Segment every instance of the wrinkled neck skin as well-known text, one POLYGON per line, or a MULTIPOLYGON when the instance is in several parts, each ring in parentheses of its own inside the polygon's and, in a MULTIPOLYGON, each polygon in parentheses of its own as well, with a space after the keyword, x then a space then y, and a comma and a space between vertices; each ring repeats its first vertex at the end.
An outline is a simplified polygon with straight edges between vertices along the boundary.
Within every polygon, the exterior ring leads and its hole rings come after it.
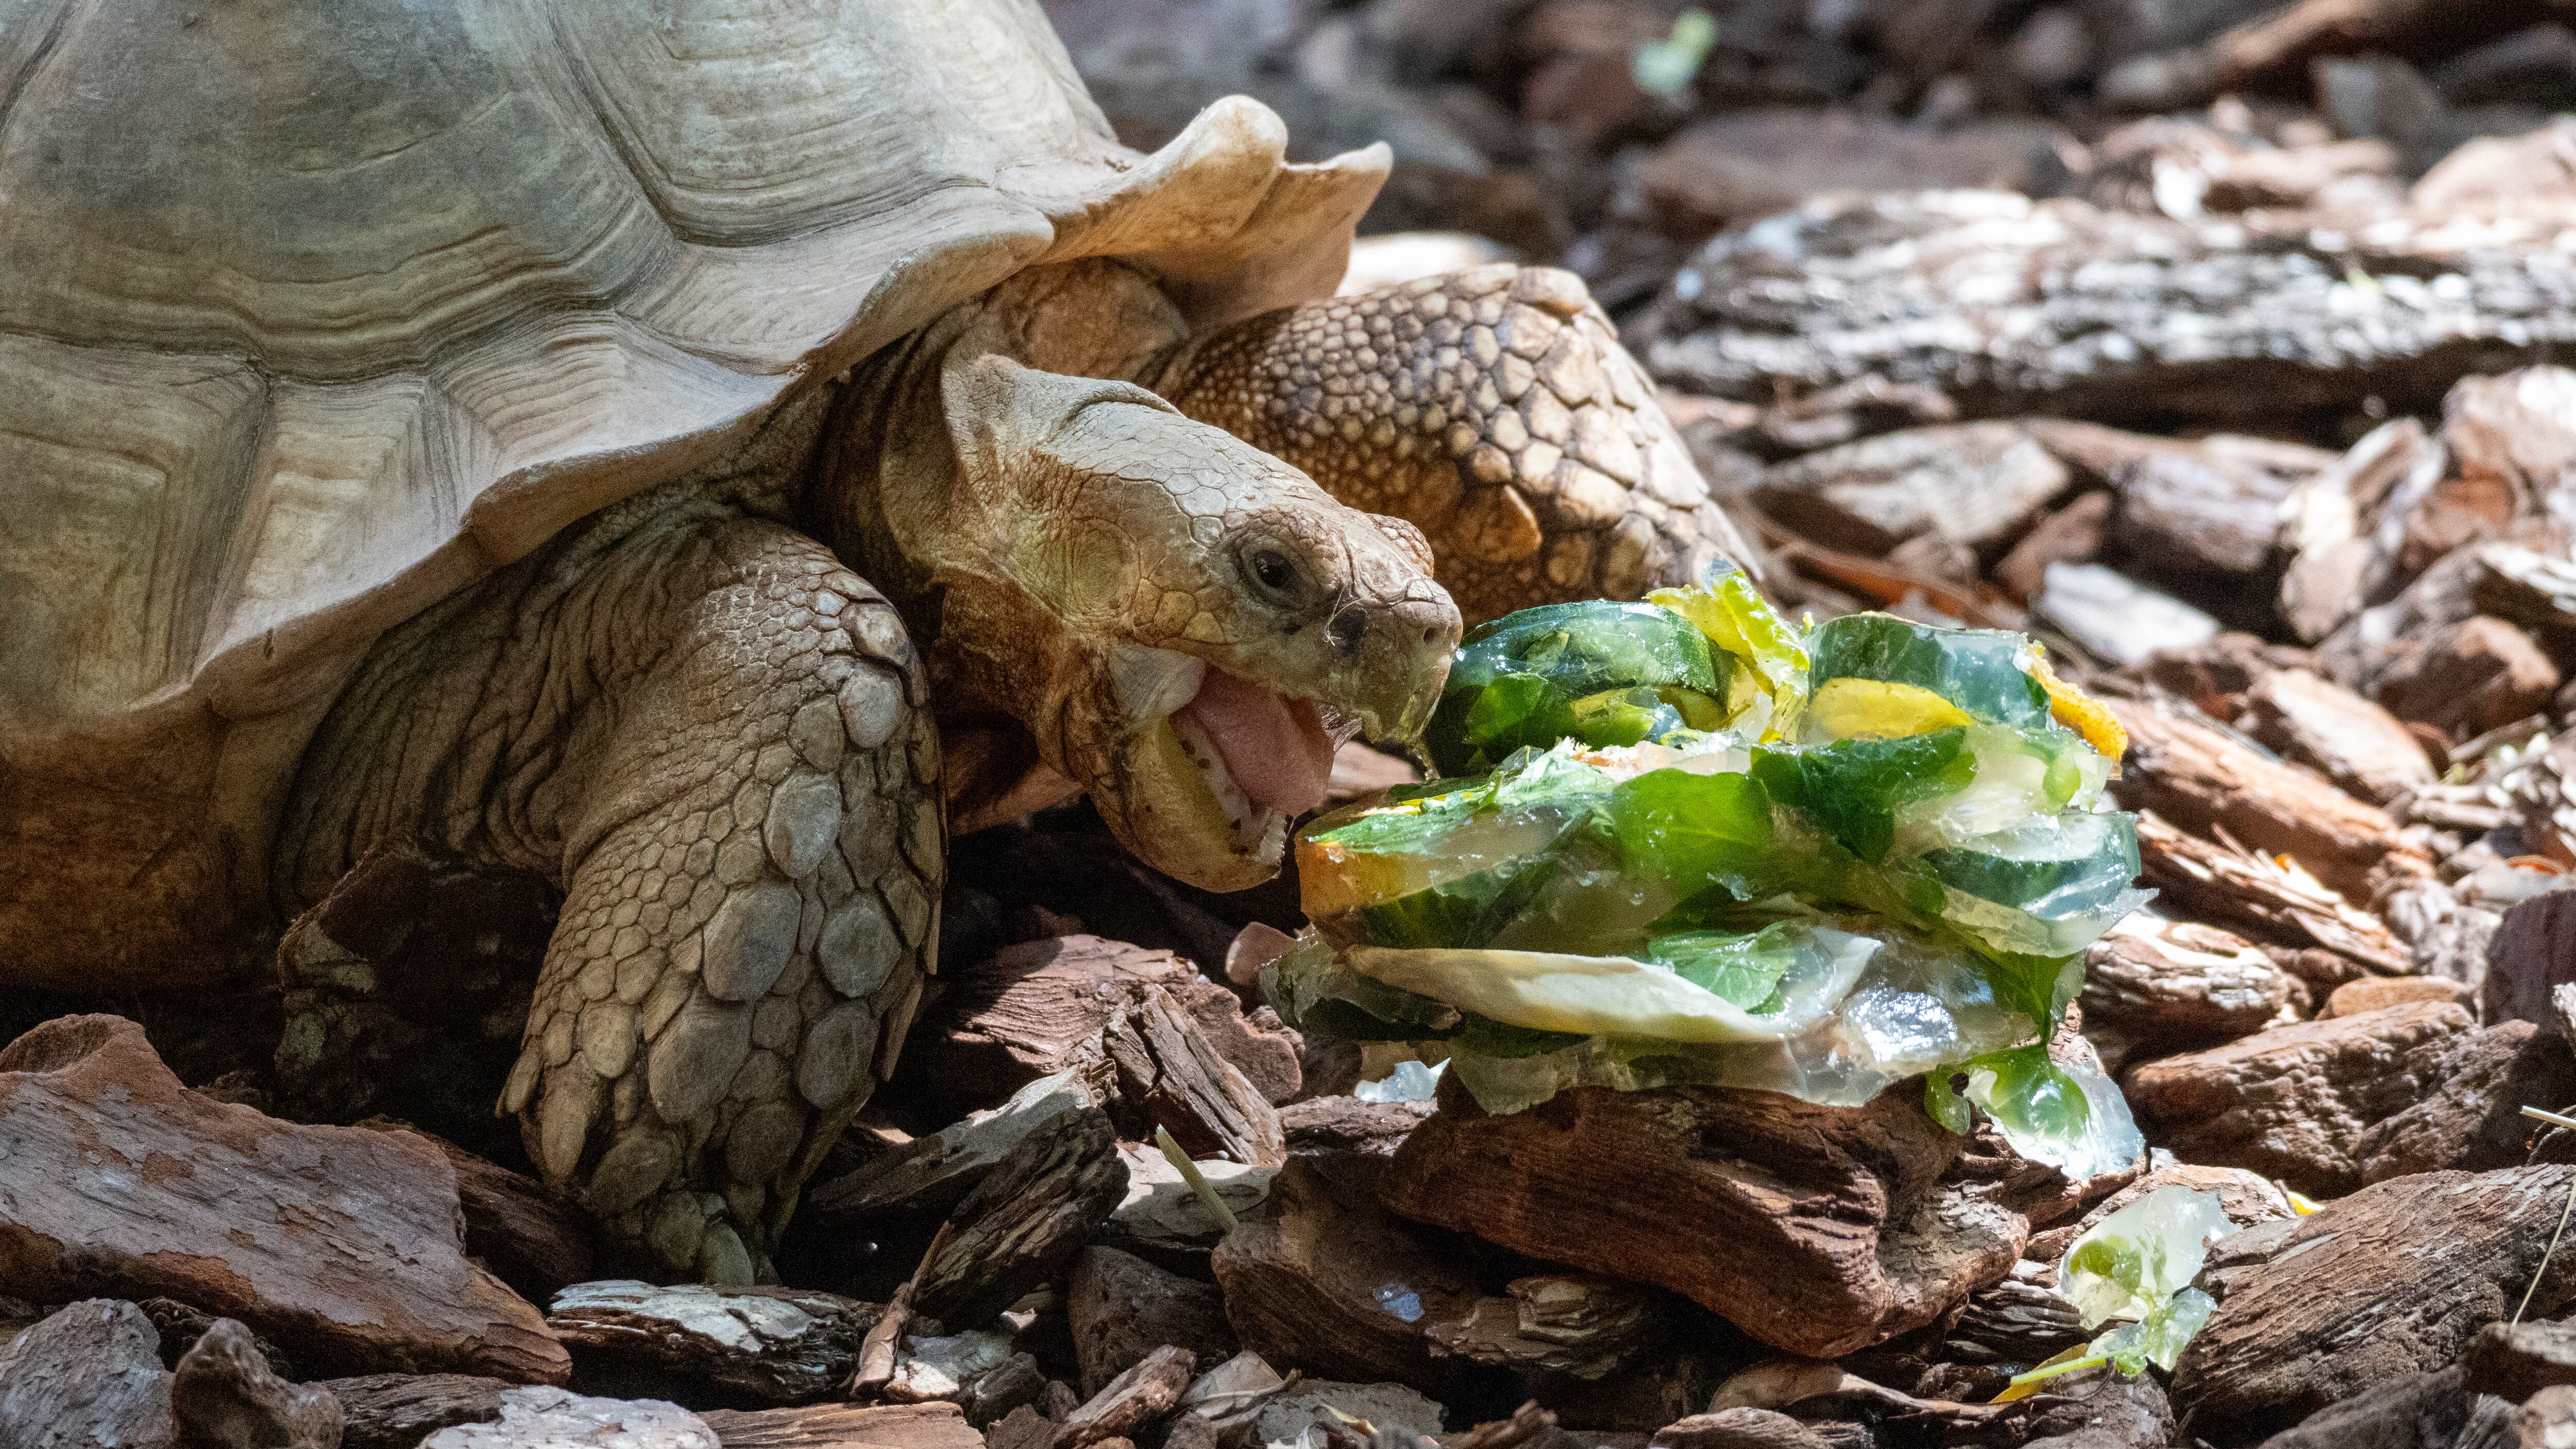
POLYGON ((1178 311, 1144 278, 1113 262, 1032 269, 856 369, 826 425, 809 505, 826 540, 895 602, 928 655, 948 762, 953 829, 974 829, 1087 790, 1114 831, 1162 869, 1216 889, 1253 885, 1275 870, 1300 785, 1320 786, 1329 720, 1388 738, 1416 733, 1435 699, 1459 617, 1422 557, 1370 517, 1337 503, 1303 473, 1177 411, 1134 384, 1183 333, 1178 311), (1249 711, 1195 713, 1210 679, 1248 681, 1249 711), (1204 717, 1251 721, 1240 737, 1213 742, 1190 726, 1204 717), (1297 756, 1285 783, 1253 756, 1297 756), (1215 785, 1194 785, 1212 754, 1234 765, 1207 771, 1215 785))

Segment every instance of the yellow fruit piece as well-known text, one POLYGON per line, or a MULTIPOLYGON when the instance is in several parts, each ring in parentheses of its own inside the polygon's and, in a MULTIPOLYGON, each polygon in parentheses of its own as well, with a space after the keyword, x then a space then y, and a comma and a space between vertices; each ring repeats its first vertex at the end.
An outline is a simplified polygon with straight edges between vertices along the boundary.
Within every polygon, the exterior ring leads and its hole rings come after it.
POLYGON ((2023 659, 2024 669, 2042 684, 2050 700, 2053 719, 2078 733, 2099 753, 2116 763, 2124 756, 2127 740, 2125 729, 2104 705, 2054 676, 2039 645, 2033 643, 2023 659))
POLYGON ((1974 719, 1942 696, 1921 686, 1889 681, 1841 678, 1830 680, 1816 690, 1806 709, 1806 729, 1810 736, 1821 735, 1836 739, 1901 737, 1975 724, 1974 719))

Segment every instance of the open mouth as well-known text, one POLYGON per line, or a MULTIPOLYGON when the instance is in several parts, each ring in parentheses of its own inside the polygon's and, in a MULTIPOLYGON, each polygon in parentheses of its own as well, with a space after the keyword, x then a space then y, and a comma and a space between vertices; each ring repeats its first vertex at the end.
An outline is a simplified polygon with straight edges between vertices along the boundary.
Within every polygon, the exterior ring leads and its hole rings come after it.
POLYGON ((1135 713, 1162 727, 1207 793, 1210 816, 1223 816, 1235 855, 1275 866, 1283 857, 1292 820, 1324 803, 1335 747, 1317 705, 1312 700, 1291 699, 1263 685, 1175 653, 1156 650, 1152 659, 1127 661, 1143 667, 1123 672, 1135 713))
POLYGON ((1238 852, 1271 864, 1282 857, 1290 822, 1325 801, 1333 754, 1332 743, 1313 701, 1292 700, 1252 682, 1211 667, 1198 694, 1168 720, 1182 751, 1197 765, 1234 832, 1238 852))

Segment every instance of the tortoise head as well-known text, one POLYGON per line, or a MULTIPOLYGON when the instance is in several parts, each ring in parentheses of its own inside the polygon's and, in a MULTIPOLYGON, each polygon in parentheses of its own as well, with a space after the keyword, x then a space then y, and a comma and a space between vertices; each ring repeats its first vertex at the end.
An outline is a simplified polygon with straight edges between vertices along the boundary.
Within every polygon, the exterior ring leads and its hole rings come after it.
POLYGON ((1157 869, 1211 890, 1247 888, 1277 871, 1292 817, 1322 803, 1334 745, 1354 728, 1378 738, 1412 738, 1429 717, 1461 630, 1460 613, 1432 576, 1430 551, 1411 525, 1344 506, 1302 472, 1128 384, 1039 372, 997 355, 951 357, 941 371, 941 403, 958 468, 936 571, 941 597, 935 655, 969 678, 980 704, 1014 716, 1033 738, 1042 763, 1088 793, 1121 842, 1157 869))

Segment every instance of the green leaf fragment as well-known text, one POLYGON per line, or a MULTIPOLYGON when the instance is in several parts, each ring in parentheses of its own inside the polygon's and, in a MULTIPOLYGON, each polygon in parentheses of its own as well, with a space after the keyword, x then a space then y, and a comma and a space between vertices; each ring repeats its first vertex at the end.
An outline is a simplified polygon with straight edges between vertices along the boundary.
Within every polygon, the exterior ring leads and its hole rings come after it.
POLYGON ((2149 1362, 2169 1371, 2214 1310, 2214 1301, 2191 1285, 2205 1264, 2208 1243, 2235 1230, 2217 1195, 2169 1185, 2110 1215, 2074 1241, 2059 1265, 2057 1293, 2076 1308, 2087 1330, 2117 1319, 2127 1322, 2094 1340, 2093 1351, 2109 1358, 2124 1373, 2135 1377, 2149 1362))

